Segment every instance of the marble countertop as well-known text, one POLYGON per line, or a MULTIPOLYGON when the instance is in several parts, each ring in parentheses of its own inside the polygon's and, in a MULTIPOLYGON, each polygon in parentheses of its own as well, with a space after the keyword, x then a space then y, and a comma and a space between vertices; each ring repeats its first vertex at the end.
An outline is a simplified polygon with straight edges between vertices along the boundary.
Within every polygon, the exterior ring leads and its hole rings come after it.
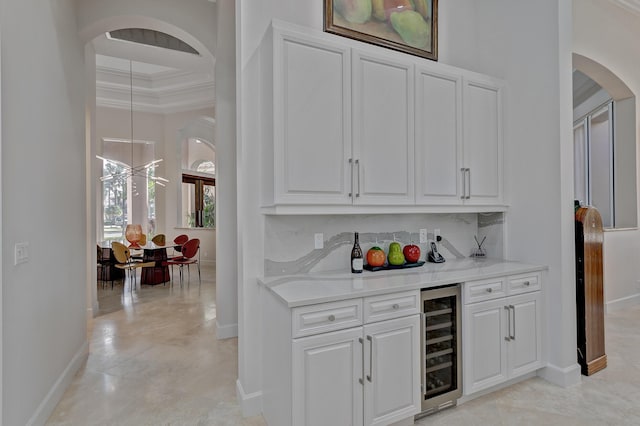
POLYGON ((482 279, 488 279, 508 275, 528 273, 546 269, 545 266, 498 259, 482 258, 467 258, 456 260, 449 260, 440 264, 429 263, 417 268, 371 272, 366 270, 361 274, 340 271, 257 279, 259 283, 272 292, 289 307, 296 307, 306 305, 395 292, 433 287, 482 279))

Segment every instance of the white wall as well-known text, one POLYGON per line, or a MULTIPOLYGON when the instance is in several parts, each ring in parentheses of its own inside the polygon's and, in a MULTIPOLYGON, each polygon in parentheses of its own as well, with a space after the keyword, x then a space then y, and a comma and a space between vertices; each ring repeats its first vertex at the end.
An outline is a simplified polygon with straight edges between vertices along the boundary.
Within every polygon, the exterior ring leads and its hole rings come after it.
POLYGON ((226 302, 225 309, 218 309, 216 322, 218 338, 229 337, 238 335, 238 298, 237 227, 238 223, 237 216, 236 136, 236 27, 235 0, 225 0, 216 3, 218 41, 215 70, 216 80, 216 125, 215 134, 216 156, 216 184, 217 188, 216 223, 225 225, 217 228, 217 242, 223 249, 216 253, 217 264, 216 273, 216 298, 226 302))
MULTIPOLYGON (((509 85, 506 103, 506 190, 511 206, 507 216, 507 257, 549 265, 549 272, 545 283, 550 327, 548 339, 550 370, 546 377, 560 383, 571 383, 580 379, 575 357, 575 290, 573 270, 572 152, 562 148, 561 139, 571 141, 571 60, 570 52, 571 2, 567 0, 530 2, 457 0, 439 3, 439 61, 506 79, 509 85)), ((260 164, 262 130, 259 104, 261 100, 259 45, 273 17, 318 30, 323 28, 322 2, 300 4, 282 0, 248 0, 237 5, 238 20, 240 107, 238 143, 239 209, 239 263, 240 332, 239 389, 246 414, 259 409, 260 383, 258 323, 260 318, 259 291, 254 278, 262 272, 265 221, 259 210, 260 164)))
MULTIPOLYGON (((604 66, 623 81, 636 96, 636 101, 640 92, 640 76, 637 71, 640 67, 640 46, 637 42, 640 37, 640 26, 638 26, 638 16, 608 2, 593 0, 573 1, 574 28, 573 35, 573 51, 604 66)), ((632 303, 640 303, 640 264, 637 260, 640 256, 640 229, 605 231, 604 248, 604 280, 605 300, 608 310, 620 308, 632 303)), ((640 122, 640 109, 636 105, 636 135, 640 134, 637 129, 640 122)))
POLYGON ((86 222, 84 106, 84 45, 78 41, 73 1, 3 0, 0 4, 0 25, 2 29, 2 208, 2 265, 3 403, 2 424, 10 425, 39 424, 43 423, 87 353, 86 306, 86 272, 89 255, 85 252, 86 222), (13 266, 14 243, 24 241, 30 242, 29 263, 13 266))

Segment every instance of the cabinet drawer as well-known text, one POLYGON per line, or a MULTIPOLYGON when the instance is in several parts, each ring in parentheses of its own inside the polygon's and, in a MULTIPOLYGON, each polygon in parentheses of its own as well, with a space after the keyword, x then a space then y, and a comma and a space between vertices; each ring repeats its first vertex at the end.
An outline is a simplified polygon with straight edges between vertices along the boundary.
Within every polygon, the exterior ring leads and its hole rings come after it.
POLYGON ((539 273, 533 273, 531 274, 527 274, 514 276, 510 276, 508 280, 508 291, 510 295, 525 293, 533 291, 541 290, 541 279, 539 273))
POLYGON ((362 299, 358 298, 335 302, 312 305, 292 309, 292 338, 327 332, 362 325, 363 321, 362 308, 362 299))
POLYGON ((408 292, 396 293, 379 296, 366 297, 364 300, 364 322, 367 323, 396 318, 412 315, 420 312, 420 291, 410 291, 408 292))
POLYGON ((485 280, 468 282, 464 284, 464 303, 467 304, 481 301, 490 300, 506 296, 506 287, 504 278, 497 278, 485 280))

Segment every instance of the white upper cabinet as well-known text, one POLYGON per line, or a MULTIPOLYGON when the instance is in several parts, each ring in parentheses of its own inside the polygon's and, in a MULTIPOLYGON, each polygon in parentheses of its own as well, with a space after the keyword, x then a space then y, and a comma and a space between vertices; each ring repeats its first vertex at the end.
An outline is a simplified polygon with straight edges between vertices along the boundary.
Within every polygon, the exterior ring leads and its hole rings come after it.
POLYGON ((414 204, 413 158, 414 154, 413 112, 414 84, 413 67, 410 62, 388 56, 379 56, 355 50, 353 54, 353 130, 354 140, 353 149, 355 197, 354 202, 358 204, 414 204))
POLYGON ((333 212, 348 213, 406 212, 499 210, 503 207, 502 186, 502 110, 503 84, 500 80, 386 49, 362 45, 352 40, 274 21, 272 38, 266 37, 262 56, 265 100, 262 110, 266 118, 262 123, 265 141, 263 148, 263 206, 288 214, 333 212))
POLYGON ((307 36, 303 37, 280 31, 274 31, 274 135, 274 203, 297 204, 342 204, 350 202, 348 193, 351 189, 351 168, 347 161, 351 154, 350 51, 346 47, 307 36))
POLYGON ((460 204, 462 200, 462 144, 462 76, 442 73, 422 67, 417 67, 416 111, 416 141, 415 145, 416 181, 416 202, 420 204, 460 204))
POLYGON ((499 81, 491 79, 465 78, 463 95, 464 109, 463 121, 464 125, 464 166, 463 194, 465 203, 474 204, 502 204, 503 151, 502 132, 502 86, 499 81))

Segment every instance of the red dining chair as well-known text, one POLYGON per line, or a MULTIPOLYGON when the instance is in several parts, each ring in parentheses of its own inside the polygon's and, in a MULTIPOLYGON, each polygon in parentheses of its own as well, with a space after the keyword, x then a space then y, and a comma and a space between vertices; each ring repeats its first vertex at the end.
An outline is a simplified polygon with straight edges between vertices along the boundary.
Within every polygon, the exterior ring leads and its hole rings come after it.
MULTIPOLYGON (((190 274, 189 265, 196 264, 198 268, 199 280, 199 287, 201 284, 201 280, 200 263, 196 257, 199 250, 200 239, 195 238, 188 241, 182 245, 182 255, 174 257, 162 263, 164 265, 171 266, 176 265, 179 267, 180 285, 183 286, 183 270, 185 265, 187 266, 189 277, 188 284, 190 281, 190 274)), ((173 281, 173 273, 172 275, 172 283, 173 281)))
POLYGON ((174 254, 177 253, 181 253, 182 249, 182 247, 189 239, 188 235, 184 234, 180 234, 182 235, 179 235, 173 240, 174 244, 173 248, 174 250, 174 254))

